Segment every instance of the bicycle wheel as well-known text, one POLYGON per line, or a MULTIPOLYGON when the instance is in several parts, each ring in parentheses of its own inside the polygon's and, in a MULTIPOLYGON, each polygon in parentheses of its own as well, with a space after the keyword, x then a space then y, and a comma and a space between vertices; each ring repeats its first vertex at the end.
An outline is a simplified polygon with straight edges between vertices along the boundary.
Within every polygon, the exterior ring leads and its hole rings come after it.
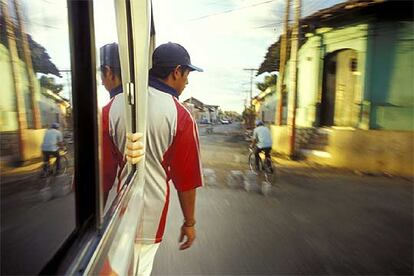
POLYGON ((263 164, 261 158, 259 158, 259 167, 257 170, 256 166, 255 155, 254 153, 250 153, 249 158, 249 166, 251 171, 256 173, 257 174, 261 172, 259 171, 263 168, 263 164))
POLYGON ((64 156, 60 156, 60 168, 58 171, 56 165, 56 159, 53 163, 51 170, 51 174, 55 176, 57 175, 61 175, 66 173, 69 163, 68 164, 68 159, 67 157, 63 155, 64 156))
POLYGON ((264 173, 266 181, 266 182, 271 183, 272 176, 274 171, 274 168, 272 162, 270 158, 266 158, 264 162, 264 173))
POLYGON ((271 158, 266 158, 264 164, 265 172, 269 174, 273 174, 274 172, 274 168, 273 164, 271 160, 271 158))
POLYGON ((61 156, 60 165, 60 172, 57 173, 61 174, 65 174, 67 171, 69 164, 68 158, 65 156, 61 156))

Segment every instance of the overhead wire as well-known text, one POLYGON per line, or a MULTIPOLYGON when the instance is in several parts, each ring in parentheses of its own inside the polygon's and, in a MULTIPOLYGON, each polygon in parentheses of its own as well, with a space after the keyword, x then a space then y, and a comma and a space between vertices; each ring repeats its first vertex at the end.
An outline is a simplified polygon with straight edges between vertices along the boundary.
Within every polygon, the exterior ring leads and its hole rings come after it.
POLYGON ((195 18, 188 20, 188 22, 200 20, 205 19, 211 17, 220 15, 237 11, 245 9, 251 8, 262 5, 271 3, 272 2, 277 1, 275 0, 268 0, 262 2, 256 3, 246 6, 244 6, 227 10, 211 14, 195 18))
MULTIPOLYGON (((307 5, 304 5, 304 7, 302 10, 302 14, 303 16, 307 16, 310 13, 316 12, 316 11, 321 9, 325 3, 326 3, 330 0, 316 0, 318 1, 306 2, 311 4, 307 5)), ((282 26, 283 22, 284 21, 275 21, 275 22, 259 26, 255 27, 255 29, 267 28, 271 28, 278 27, 282 26)), ((293 19, 289 19, 288 22, 289 23, 293 22, 293 19)))

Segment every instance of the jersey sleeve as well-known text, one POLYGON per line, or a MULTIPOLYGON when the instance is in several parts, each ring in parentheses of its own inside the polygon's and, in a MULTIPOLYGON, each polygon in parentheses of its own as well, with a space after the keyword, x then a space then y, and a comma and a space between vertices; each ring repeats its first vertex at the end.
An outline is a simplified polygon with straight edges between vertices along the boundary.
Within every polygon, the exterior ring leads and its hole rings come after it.
POLYGON ((123 101, 122 94, 116 96, 111 108, 111 112, 109 118, 109 124, 110 134, 112 137, 112 141, 119 151, 120 155, 124 155, 125 150, 126 136, 126 120, 124 114, 124 105, 123 101))
POLYGON ((176 188, 179 192, 190 190, 202 186, 202 179, 200 155, 198 133, 197 126, 189 113, 180 105, 176 102, 177 106, 178 115, 177 130, 172 145, 173 149, 170 161, 170 177, 176 188))

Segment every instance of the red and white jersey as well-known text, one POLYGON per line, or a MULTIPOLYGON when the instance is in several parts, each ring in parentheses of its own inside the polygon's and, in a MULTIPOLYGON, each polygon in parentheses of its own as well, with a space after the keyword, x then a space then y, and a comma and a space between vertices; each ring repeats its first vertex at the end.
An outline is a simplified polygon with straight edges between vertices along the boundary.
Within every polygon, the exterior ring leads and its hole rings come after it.
POLYGON ((148 90, 148 103, 146 143, 146 168, 144 192, 144 199, 143 220, 137 236, 137 241, 147 244, 161 242, 164 232, 169 203, 170 183, 173 183, 177 191, 187 191, 202 186, 202 176, 197 125, 188 111, 178 100, 175 90, 155 78, 150 77, 150 86, 148 90))
POLYGON ((125 104, 122 91, 122 86, 120 86, 110 91, 111 99, 107 105, 102 108, 102 152, 103 188, 105 207, 104 213, 106 213, 112 202, 123 185, 126 178, 127 170, 125 164, 125 154, 124 156, 126 139, 125 116, 125 104))

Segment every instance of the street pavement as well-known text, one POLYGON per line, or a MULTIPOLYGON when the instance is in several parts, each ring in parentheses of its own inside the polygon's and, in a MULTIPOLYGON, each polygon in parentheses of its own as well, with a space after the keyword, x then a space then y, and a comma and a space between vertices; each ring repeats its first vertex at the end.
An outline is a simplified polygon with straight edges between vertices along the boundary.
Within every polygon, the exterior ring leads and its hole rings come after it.
POLYGON ((71 184, 73 172, 73 159, 69 158, 70 165, 66 174, 54 177, 40 178, 41 170, 41 162, 35 162, 28 166, 2 171, 1 186, 1 275, 30 275, 37 274, 59 249, 75 228, 75 202, 74 193, 68 189, 71 184))
MULTIPOLYGON (((211 275, 222 274, 281 275, 330 274, 411 275, 413 271, 412 259, 413 237, 413 185, 410 180, 394 177, 370 176, 343 170, 312 166, 304 162, 297 162, 275 159, 276 170, 269 190, 263 189, 263 175, 252 175, 249 171, 247 160, 249 152, 240 124, 214 126, 212 135, 206 132, 206 126, 200 126, 200 140, 205 186, 197 190, 197 238, 192 248, 179 252, 178 238, 182 217, 176 193, 172 192, 170 209, 165 236, 155 260, 153 275, 211 275)), ((41 191, 48 186, 56 186, 39 177, 39 164, 32 164, 18 177, 12 173, 1 179, 1 274, 6 275, 11 271, 23 274, 39 270, 58 248, 75 227, 75 205, 73 193, 59 195, 59 190, 50 191, 53 197, 45 199, 41 191)))
POLYGON ((295 162, 276 159, 276 172, 273 178, 270 192, 265 195, 261 192, 263 176, 254 177, 249 173, 247 161, 248 147, 239 124, 214 126, 213 134, 207 134, 204 126, 199 126, 202 160, 205 177, 205 186, 197 190, 196 226, 197 238, 191 249, 179 251, 178 238, 182 217, 176 193, 172 192, 170 207, 164 239, 156 256, 152 275, 237 275, 241 274, 260 275, 307 275, 311 274, 348 275, 413 275, 413 184, 411 180, 395 177, 373 176, 358 174, 345 170, 311 166, 304 162, 295 162), (250 184, 257 189, 245 189, 250 184))

